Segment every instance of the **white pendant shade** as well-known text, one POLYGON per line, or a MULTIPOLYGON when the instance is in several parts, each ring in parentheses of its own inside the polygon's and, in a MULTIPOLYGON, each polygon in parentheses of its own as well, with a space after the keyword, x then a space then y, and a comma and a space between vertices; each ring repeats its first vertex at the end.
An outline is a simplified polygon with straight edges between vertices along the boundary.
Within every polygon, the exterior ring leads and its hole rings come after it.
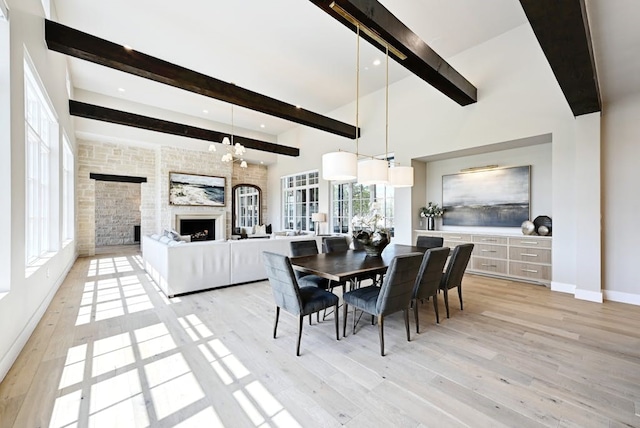
POLYGON ((403 166, 397 166, 389 169, 389 184, 393 187, 412 187, 414 183, 413 167, 403 166))
POLYGON ((386 160, 376 159, 368 159, 358 163, 357 173, 358 183, 365 185, 382 184, 388 184, 388 164, 386 160))
POLYGON ((347 152, 330 152, 332 153, 327 153, 322 156, 322 176, 324 180, 333 181, 341 181, 352 180, 357 177, 358 164, 356 154, 347 152))

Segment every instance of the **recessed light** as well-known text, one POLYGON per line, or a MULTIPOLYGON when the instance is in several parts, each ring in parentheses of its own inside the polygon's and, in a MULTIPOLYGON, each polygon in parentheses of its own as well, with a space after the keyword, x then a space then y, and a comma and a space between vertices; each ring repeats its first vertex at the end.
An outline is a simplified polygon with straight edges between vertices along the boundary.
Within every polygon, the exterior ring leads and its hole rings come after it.
POLYGON ((124 49, 130 51, 134 49, 129 45, 123 45, 124 49))
POLYGON ((125 89, 121 87, 117 89, 119 90, 117 91, 121 92, 125 92, 125 89))
POLYGON ((365 71, 368 71, 369 69, 370 68, 366 66, 364 67, 365 71))
POLYGON ((260 124, 260 128, 265 128, 265 124, 260 124))
POLYGON ((208 110, 204 109, 201 111, 205 114, 208 114, 208 110))
POLYGON ((379 66, 381 64, 381 60, 380 59, 376 59, 373 61, 373 65, 375 66, 379 66))
POLYGON ((261 166, 263 164, 265 163, 262 161, 260 161, 261 166))
POLYGON ((301 106, 299 105, 294 106, 297 108, 295 109, 301 109, 301 106))

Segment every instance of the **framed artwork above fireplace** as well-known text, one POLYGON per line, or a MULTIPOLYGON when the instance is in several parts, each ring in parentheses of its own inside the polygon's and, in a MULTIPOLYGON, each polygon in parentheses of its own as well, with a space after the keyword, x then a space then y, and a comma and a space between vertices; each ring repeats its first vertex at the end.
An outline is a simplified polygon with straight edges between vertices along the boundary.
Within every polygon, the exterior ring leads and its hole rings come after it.
POLYGON ((169 202, 171 205, 194 206, 209 206, 220 207, 225 205, 225 177, 209 176, 176 172, 169 172, 169 202))

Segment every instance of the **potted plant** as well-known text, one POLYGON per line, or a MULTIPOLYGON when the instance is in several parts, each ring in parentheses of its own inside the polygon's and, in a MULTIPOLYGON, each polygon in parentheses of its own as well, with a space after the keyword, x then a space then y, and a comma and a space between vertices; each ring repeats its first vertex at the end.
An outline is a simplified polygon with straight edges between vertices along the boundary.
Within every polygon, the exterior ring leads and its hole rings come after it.
POLYGON ((441 217, 444 213, 444 209, 442 208, 436 203, 429 202, 427 206, 420 209, 420 216, 427 219, 427 230, 434 230, 435 226, 435 217, 441 217))
POLYGON ((384 226, 384 218, 375 208, 366 214, 361 216, 355 215, 352 220, 354 247, 355 249, 362 248, 366 251, 368 256, 380 256, 385 247, 389 244, 389 235, 388 231, 384 226))

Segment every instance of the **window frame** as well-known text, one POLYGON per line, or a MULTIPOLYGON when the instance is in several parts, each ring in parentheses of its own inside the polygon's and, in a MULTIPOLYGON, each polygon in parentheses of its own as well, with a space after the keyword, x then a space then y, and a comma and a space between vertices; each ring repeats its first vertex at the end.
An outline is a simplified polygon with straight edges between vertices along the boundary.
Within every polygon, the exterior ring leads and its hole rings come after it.
POLYGON ((310 232, 315 232, 316 223, 311 220, 312 214, 319 212, 319 195, 320 175, 318 170, 313 170, 289 175, 281 177, 282 211, 282 219, 281 226, 283 230, 292 230, 310 232))
POLYGON ((75 159, 70 141, 64 131, 63 134, 62 179, 62 239, 64 245, 75 240, 75 159))

